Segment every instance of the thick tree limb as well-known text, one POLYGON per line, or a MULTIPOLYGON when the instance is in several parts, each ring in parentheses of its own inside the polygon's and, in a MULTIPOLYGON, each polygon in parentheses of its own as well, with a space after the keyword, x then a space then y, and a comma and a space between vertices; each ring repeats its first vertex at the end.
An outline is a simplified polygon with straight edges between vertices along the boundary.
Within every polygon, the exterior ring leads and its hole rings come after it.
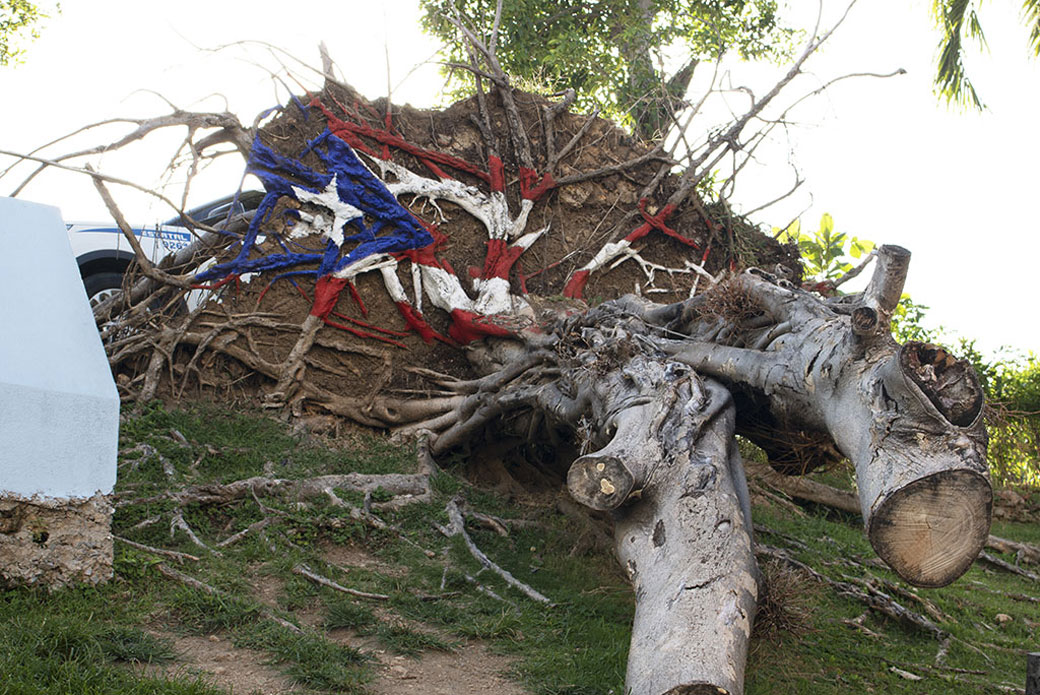
MULTIPOLYGON (((829 486, 807 478, 780 474, 765 466, 749 466, 748 471, 749 477, 763 482, 793 497, 814 502, 857 515, 862 513, 857 497, 854 493, 829 486)), ((987 536, 986 547, 1003 553, 1014 554, 1019 560, 1040 565, 1040 548, 1030 544, 1006 539, 991 534, 987 536)))
MULTIPOLYGON (((828 307, 801 289, 781 287, 766 275, 744 274, 737 285, 777 323, 789 321, 794 328, 758 350, 713 343, 676 342, 672 349, 676 358, 748 395, 761 409, 748 409, 774 432, 779 428, 814 433, 832 441, 856 466, 860 508, 872 544, 879 555, 905 579, 922 586, 942 586, 965 572, 987 540, 992 500, 985 459, 986 435, 981 419, 983 395, 971 367, 933 346, 913 342, 900 348, 883 329, 866 337, 855 330, 855 311, 862 308, 885 315, 900 293, 909 254, 898 247, 882 246, 869 293, 850 307, 828 307)), ((776 455, 776 442, 758 441, 762 447, 776 455)), ((687 329, 696 334, 697 323, 687 329)))
POLYGON ((732 439, 733 409, 723 388, 708 388, 710 404, 676 403, 676 410, 700 414, 722 401, 728 404, 699 428, 679 429, 678 440, 670 445, 669 466, 659 468, 643 490, 640 501, 622 511, 616 523, 616 550, 634 585, 637 598, 625 691, 636 693, 743 693, 743 667, 758 594, 758 573, 751 547, 751 522, 747 506, 740 460, 732 439))

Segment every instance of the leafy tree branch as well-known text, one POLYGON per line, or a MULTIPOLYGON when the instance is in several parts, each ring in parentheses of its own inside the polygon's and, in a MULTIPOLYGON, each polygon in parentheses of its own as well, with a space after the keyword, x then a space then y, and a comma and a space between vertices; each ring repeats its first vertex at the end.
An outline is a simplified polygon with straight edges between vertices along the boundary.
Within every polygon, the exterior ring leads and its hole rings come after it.
POLYGON ((0 0, 0 67, 6 66, 20 62, 25 50, 19 47, 19 43, 27 38, 31 40, 39 37, 38 31, 40 22, 48 17, 37 5, 27 0, 0 0))
POLYGON ((576 0, 513 0, 503 4, 498 16, 494 0, 421 0, 426 30, 446 43, 443 55, 457 94, 473 92, 473 75, 454 67, 468 62, 466 40, 453 20, 464 17, 478 35, 491 35, 497 25, 497 56, 505 72, 550 93, 575 89, 579 108, 601 110, 606 116, 631 127, 638 134, 647 138, 669 130, 699 63, 735 53, 744 59, 783 59, 792 56, 794 31, 780 24, 776 0, 609 0, 593 3, 576 0))

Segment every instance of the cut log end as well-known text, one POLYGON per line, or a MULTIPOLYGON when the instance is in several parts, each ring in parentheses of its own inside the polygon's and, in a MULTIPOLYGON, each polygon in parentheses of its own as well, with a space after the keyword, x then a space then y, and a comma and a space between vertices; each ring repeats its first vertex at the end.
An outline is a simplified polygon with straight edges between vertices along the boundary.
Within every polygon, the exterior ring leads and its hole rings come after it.
POLYGON ((667 691, 664 695, 730 695, 730 691, 712 684, 702 683, 683 685, 667 691))
POLYGON ((868 536, 877 554, 904 579, 914 585, 924 587, 939 587, 947 585, 966 572, 983 548, 989 533, 992 507, 992 490, 985 476, 962 469, 939 472, 917 480, 891 494, 878 505, 870 516, 868 536))
POLYGON ((702 683, 696 683, 679 686, 668 691, 663 695, 730 695, 730 691, 712 684, 702 683))
POLYGON ((634 476, 620 459, 614 456, 594 454, 578 458, 571 466, 568 473, 568 489, 575 500, 594 509, 604 511, 615 509, 625 502, 636 486, 634 476))

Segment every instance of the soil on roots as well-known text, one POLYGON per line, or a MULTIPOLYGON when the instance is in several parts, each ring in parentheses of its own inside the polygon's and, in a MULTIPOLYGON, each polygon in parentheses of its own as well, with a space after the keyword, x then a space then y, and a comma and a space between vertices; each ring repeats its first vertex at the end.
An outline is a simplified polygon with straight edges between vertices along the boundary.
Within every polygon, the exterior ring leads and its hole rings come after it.
MULTIPOLYGON (((241 282, 228 283, 201 313, 165 322, 185 334, 168 353, 157 395, 169 398, 220 398, 255 403, 262 400, 280 374, 275 373, 295 346, 314 299, 315 277, 302 274, 275 280, 278 270, 241 282)), ((412 370, 417 366, 464 380, 475 375, 464 347, 449 339, 426 341, 409 329, 378 272, 366 272, 343 292, 306 356, 301 379, 322 392, 344 398, 361 408, 377 395, 414 399, 435 396, 438 389, 412 370)), ((585 181, 557 186, 535 203, 526 230, 548 230, 514 265, 508 279, 514 295, 529 297, 532 307, 552 315, 585 309, 584 301, 562 299, 566 281, 609 242, 619 242, 661 209, 679 182, 661 157, 585 181)), ((420 175, 436 179, 439 171, 415 151, 449 154, 480 171, 488 171, 489 142, 481 130, 482 115, 476 96, 441 110, 423 110, 366 100, 345 86, 329 86, 311 106, 291 105, 259 131, 258 139, 281 155, 320 170, 323 164, 309 143, 326 129, 327 119, 317 102, 340 120, 368 128, 356 137, 363 147, 420 175), (389 143, 407 142, 414 151, 389 143)), ((697 265, 710 274, 747 265, 785 266, 792 275, 799 274, 796 252, 755 231, 719 205, 705 207, 694 194, 665 221, 686 243, 654 229, 631 246, 640 257, 629 256, 592 273, 582 295, 591 306, 635 291, 663 304, 688 298, 695 282, 703 289, 707 283, 691 266, 697 265)), ((604 119, 561 112, 551 120, 556 153, 581 134, 553 171, 555 181, 632 161, 653 150, 604 119)), ((488 248, 488 232, 478 220, 452 203, 405 197, 399 202, 444 240, 436 249, 438 259, 459 277, 464 291, 475 297, 471 280, 481 274, 488 248)), ((486 99, 494 148, 504 163, 507 202, 514 216, 519 208, 521 159, 515 149, 500 96, 493 91, 486 99)), ((516 92, 515 97, 540 177, 547 170, 546 125, 550 102, 540 96, 516 92)), ((284 197, 261 225, 266 240, 254 253, 279 253, 277 244, 291 234, 295 208, 314 215, 322 209, 284 197)), ((152 358, 149 350, 124 355, 114 366, 125 396, 132 397, 152 358)), ((423 317, 439 336, 448 336, 451 317, 423 302, 423 317)), ((442 171, 485 192, 489 187, 479 175, 441 163, 442 171)), ((408 297, 415 302, 411 262, 401 259, 396 273, 408 297)), ((293 239, 295 249, 321 253, 326 244, 322 238, 293 239)), ((295 402, 294 415, 328 409, 314 398, 295 402)), ((229 260, 239 250, 232 245, 217 260, 229 260)), ((317 263, 292 270, 316 270, 317 263)))

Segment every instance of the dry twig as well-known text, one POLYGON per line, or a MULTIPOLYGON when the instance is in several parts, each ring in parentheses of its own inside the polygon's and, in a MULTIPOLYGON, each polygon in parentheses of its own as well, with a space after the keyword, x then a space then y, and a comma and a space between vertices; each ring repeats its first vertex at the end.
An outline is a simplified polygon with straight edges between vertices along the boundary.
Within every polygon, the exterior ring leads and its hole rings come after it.
POLYGON ((373 600, 385 601, 390 599, 389 595, 361 591, 345 587, 332 580, 315 573, 305 564, 299 564, 292 568, 292 573, 300 576, 314 583, 355 597, 373 600))
MULTIPOLYGON (((161 563, 155 565, 159 572, 164 576, 179 582, 189 587, 203 592, 210 595, 226 598, 230 598, 230 595, 212 586, 161 563)), ((272 621, 296 634, 303 634, 301 628, 278 616, 265 607, 261 607, 258 612, 264 618, 272 621)))
POLYGON ((487 555, 478 548, 465 530, 465 523, 460 509, 456 501, 452 499, 445 508, 449 518, 449 527, 436 525, 437 529, 444 535, 450 538, 460 534, 471 555, 485 568, 497 574, 511 586, 517 589, 533 600, 550 606, 555 605, 550 599, 528 585, 518 580, 510 573, 489 559, 487 555))
POLYGON ((138 543, 119 536, 113 536, 114 539, 131 547, 136 549, 167 557, 182 562, 186 560, 195 561, 200 561, 199 557, 190 554, 164 549, 154 547, 138 543))

